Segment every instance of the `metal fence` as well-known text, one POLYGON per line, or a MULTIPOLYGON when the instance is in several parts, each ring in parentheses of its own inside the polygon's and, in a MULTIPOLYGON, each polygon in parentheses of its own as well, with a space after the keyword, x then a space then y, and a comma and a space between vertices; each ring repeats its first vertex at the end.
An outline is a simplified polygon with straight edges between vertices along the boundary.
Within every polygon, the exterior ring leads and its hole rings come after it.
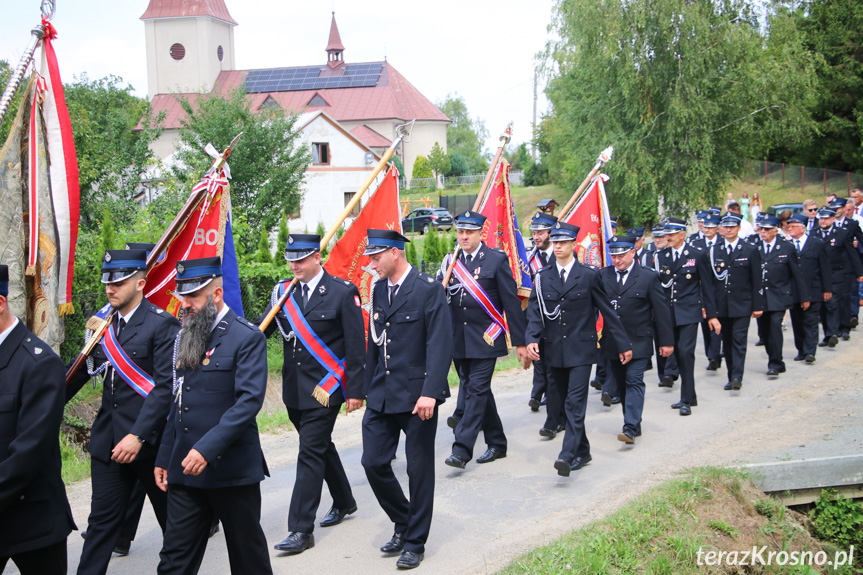
MULTIPOLYGON (((482 184, 486 174, 472 174, 474 175, 456 176, 452 176, 440 179, 441 187, 446 188, 454 188, 464 186, 472 186, 482 184)), ((404 188, 409 189, 424 188, 435 189, 435 178, 415 178, 408 180, 400 179, 400 185, 404 188)), ((523 172, 510 172, 510 184, 519 186, 522 185, 523 177, 523 172)))
POLYGON ((740 178, 749 183, 760 182, 774 182, 783 188, 798 188, 802 190, 810 189, 814 191, 820 191, 825 194, 830 192, 847 197, 853 189, 863 187, 863 174, 851 172, 765 161, 749 160, 740 178))
POLYGON ((472 195, 463 195, 441 196, 439 198, 439 203, 440 207, 444 208, 451 214, 455 215, 473 209, 474 202, 476 201, 476 194, 472 195))

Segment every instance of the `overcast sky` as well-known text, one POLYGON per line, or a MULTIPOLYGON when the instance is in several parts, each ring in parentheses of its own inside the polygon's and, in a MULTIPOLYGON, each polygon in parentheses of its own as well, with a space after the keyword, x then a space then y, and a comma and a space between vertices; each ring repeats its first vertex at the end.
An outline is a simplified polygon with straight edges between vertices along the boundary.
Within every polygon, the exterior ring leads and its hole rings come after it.
MULTIPOLYGON (((456 0, 384 2, 373 3, 339 0, 316 0, 309 2, 262 0, 226 0, 230 13, 239 24, 235 29, 236 62, 239 69, 325 64, 331 12, 334 8, 348 63, 379 61, 386 55, 390 63, 434 103, 455 92, 464 97, 472 116, 482 118, 490 134, 486 146, 496 150, 498 137, 509 121, 514 121, 514 142, 530 141, 533 109, 533 73, 536 55, 546 44, 553 0, 456 0)), ((64 82, 86 73, 91 80, 111 74, 119 76, 134 87, 138 96, 147 96, 144 24, 139 20, 150 0, 57 0, 57 13, 53 22, 59 33, 55 46, 64 82)), ((3 16, 0 20, 0 58, 16 65, 28 43, 32 27, 39 22, 39 0, 4 0, 3 16)), ((548 107, 540 84, 537 118, 548 107)))

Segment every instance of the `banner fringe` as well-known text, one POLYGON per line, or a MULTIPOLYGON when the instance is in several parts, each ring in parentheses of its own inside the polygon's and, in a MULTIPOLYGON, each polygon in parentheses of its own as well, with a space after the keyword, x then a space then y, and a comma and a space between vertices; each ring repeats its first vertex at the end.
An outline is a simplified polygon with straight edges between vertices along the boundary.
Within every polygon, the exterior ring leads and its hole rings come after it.
POLYGON ((36 275, 36 266, 34 265, 28 265, 27 267, 26 265, 25 275, 28 277, 35 277, 36 275))
POLYGON ((330 396, 320 386, 316 386, 313 391, 312 395, 314 399, 320 403, 323 407, 329 407, 329 402, 330 396))
POLYGON ((58 312, 61 317, 74 314, 75 312, 73 303, 66 303, 58 305, 58 312))

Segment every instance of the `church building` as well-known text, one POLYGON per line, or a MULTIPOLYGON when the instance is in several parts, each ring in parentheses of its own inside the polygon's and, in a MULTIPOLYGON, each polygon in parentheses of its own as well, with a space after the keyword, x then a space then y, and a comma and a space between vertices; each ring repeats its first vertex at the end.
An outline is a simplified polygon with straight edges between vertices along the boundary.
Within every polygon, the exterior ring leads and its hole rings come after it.
MULTIPOLYGON (((234 27, 239 24, 230 16, 225 0, 152 0, 141 18, 145 25, 149 93, 154 114, 165 113, 162 136, 153 145, 154 152, 159 159, 169 158, 178 139, 183 111, 176 97, 180 95, 194 104, 197 95, 214 92, 223 93, 240 88, 244 90, 253 110, 277 106, 291 113, 324 112, 328 121, 334 121, 364 147, 379 157, 395 138, 395 126, 416 119, 411 141, 400 145, 396 152, 404 165, 406 178, 410 177, 415 159, 420 155, 428 155, 436 141, 446 150, 446 127, 450 119, 424 96, 387 61, 352 63, 347 60, 333 13, 326 50, 327 58, 323 64, 263 69, 237 70, 235 66, 234 27)), ((325 142, 313 142, 314 169, 335 171, 349 169, 325 142)), ((367 173, 357 180, 357 189, 374 165, 355 167, 367 173)))

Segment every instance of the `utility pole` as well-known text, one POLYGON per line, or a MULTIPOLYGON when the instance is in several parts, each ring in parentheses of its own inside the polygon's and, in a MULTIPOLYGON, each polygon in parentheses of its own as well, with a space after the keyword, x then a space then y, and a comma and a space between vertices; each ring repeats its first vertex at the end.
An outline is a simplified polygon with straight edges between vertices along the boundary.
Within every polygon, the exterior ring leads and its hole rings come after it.
POLYGON ((536 67, 534 71, 533 110, 533 127, 532 150, 532 159, 535 164, 536 162, 536 155, 537 147, 536 143, 537 133, 537 121, 536 117, 537 109, 537 74, 536 67))

